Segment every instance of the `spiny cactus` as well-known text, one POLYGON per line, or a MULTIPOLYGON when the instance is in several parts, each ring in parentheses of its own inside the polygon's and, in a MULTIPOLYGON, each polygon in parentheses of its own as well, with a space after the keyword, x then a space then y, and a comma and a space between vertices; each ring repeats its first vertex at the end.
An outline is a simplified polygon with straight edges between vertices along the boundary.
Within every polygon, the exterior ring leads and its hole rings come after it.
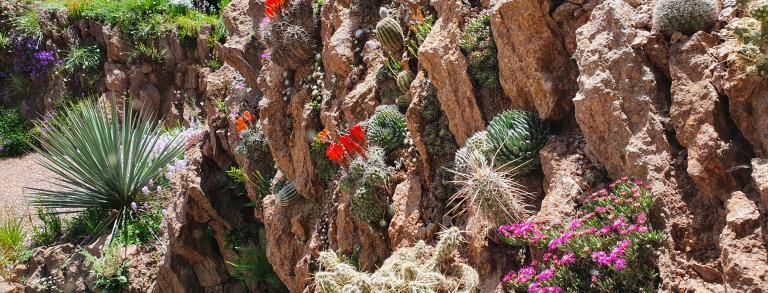
POLYGON ((298 192, 293 182, 289 182, 284 185, 276 195, 278 203, 281 207, 285 207, 290 205, 300 199, 301 199, 301 195, 298 192))
POLYGON ((315 274, 315 286, 322 292, 379 292, 383 293, 398 292, 477 292, 479 281, 478 273, 470 266, 461 262, 455 255, 463 238, 458 228, 454 227, 440 233, 440 239, 435 247, 427 245, 421 240, 412 247, 401 248, 393 253, 376 272, 372 273, 359 272, 349 265, 340 261, 339 257, 332 251, 321 252, 319 260, 321 271, 315 274))
POLYGON ((400 113, 398 107, 394 105, 386 105, 378 107, 372 117, 366 123, 368 137, 374 144, 383 148, 388 152, 394 151, 403 145, 408 134, 404 115, 400 113))
POLYGON ((482 156, 483 159, 485 159, 484 155, 489 153, 490 147, 487 137, 487 131, 480 131, 471 136, 465 143, 464 147, 463 147, 456 152, 454 163, 454 169, 463 173, 468 168, 470 161, 475 159, 474 156, 478 154, 482 156))
POLYGON ((499 80, 497 52, 490 25, 490 17, 487 15, 479 15, 468 22, 464 30, 460 43, 460 47, 470 62, 470 74, 477 85, 486 90, 497 90, 500 86, 499 80))
POLYGON ((512 179, 504 167, 494 167, 479 150, 469 150, 466 156, 464 170, 450 170, 454 173, 455 179, 452 183, 459 185, 459 190, 451 196, 449 203, 450 209, 447 214, 454 217, 464 214, 468 210, 478 211, 490 222, 496 225, 507 223, 512 223, 519 220, 529 213, 530 207, 523 201, 531 195, 522 186, 512 179))
POLYGON ((397 83, 398 87, 402 92, 407 93, 410 91, 410 86, 413 81, 414 81, 415 77, 415 76, 411 71, 406 69, 406 70, 401 71, 397 76, 397 83))
POLYGON ((312 0, 293 0, 285 7, 273 18, 262 22, 259 29, 259 34, 262 44, 270 50, 270 61, 274 62, 279 66, 285 69, 294 69, 307 63, 314 54, 316 43, 317 26, 316 25, 316 18, 313 14, 312 0))
POLYGON ((488 141, 490 145, 491 155, 496 158, 496 163, 502 164, 518 173, 526 173, 539 166, 540 162, 539 152, 549 138, 548 133, 548 128, 540 119, 537 114, 528 111, 512 110, 508 110, 496 116, 492 121, 487 128, 488 141))
POLYGON ((339 185, 342 192, 350 196, 350 208, 352 215, 362 221, 380 224, 385 220, 388 206, 388 200, 383 190, 387 182, 389 173, 384 158, 384 150, 378 147, 368 147, 365 158, 361 157, 356 157, 350 164, 344 175, 341 179, 339 185))
POLYGON ((687 35, 690 35, 698 31, 705 30, 712 26, 717 19, 719 9, 716 0, 657 0, 653 10, 653 28, 668 35, 676 31, 680 32, 687 35))
POLYGON ((382 13, 382 19, 376 24, 376 35, 383 48, 390 53, 394 54, 400 52, 403 47, 405 38, 404 35, 403 30, 398 21, 391 17, 386 13, 382 13))

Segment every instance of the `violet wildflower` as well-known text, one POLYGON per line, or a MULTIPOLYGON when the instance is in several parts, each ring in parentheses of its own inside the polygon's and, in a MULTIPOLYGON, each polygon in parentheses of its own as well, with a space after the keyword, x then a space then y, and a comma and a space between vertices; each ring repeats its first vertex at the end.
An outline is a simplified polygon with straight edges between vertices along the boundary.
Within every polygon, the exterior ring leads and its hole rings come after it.
POLYGON ((554 270, 550 268, 542 271, 536 276, 536 280, 540 282, 544 282, 549 280, 554 277, 554 270))
POLYGON ((535 273, 535 269, 531 266, 527 266, 522 268, 517 272, 517 278, 516 280, 518 284, 527 283, 533 277, 535 273))
POLYGON ((626 262, 624 259, 618 258, 614 260, 613 265, 616 270, 620 271, 626 267, 626 262))
POLYGON ((146 196, 147 195, 149 195, 150 191, 148 187, 149 186, 145 186, 141 189, 142 193, 146 196))
POLYGON ((137 206, 136 202, 131 202, 130 206, 133 211, 137 211, 138 209, 138 204, 137 206))

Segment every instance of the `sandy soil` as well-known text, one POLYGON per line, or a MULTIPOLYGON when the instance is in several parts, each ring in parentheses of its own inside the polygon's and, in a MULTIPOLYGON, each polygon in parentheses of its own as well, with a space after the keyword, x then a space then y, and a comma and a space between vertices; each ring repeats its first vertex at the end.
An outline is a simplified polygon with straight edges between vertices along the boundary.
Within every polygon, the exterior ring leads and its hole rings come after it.
POLYGON ((34 209, 29 207, 28 199, 32 195, 28 187, 41 188, 52 188, 53 186, 47 182, 53 175, 52 173, 37 164, 35 160, 41 157, 40 155, 33 153, 21 157, 5 158, 0 158, 0 208, 10 208, 18 216, 23 216, 29 220, 29 215, 34 215, 34 209))

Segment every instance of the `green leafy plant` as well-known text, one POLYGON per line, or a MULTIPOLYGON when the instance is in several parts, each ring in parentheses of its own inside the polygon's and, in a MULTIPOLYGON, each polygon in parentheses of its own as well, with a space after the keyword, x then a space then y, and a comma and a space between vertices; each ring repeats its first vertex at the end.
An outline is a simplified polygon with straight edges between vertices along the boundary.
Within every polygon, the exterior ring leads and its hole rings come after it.
POLYGON ((369 147, 366 152, 366 157, 359 156, 352 160, 344 175, 340 180, 339 187, 342 192, 350 197, 351 209, 352 215, 362 221, 378 224, 382 227, 386 225, 387 210, 389 205, 386 188, 389 177, 389 173, 386 165, 384 161, 384 149, 377 147, 369 147))
POLYGON ((0 218, 0 249, 2 249, 2 255, 6 257, 14 255, 19 248, 23 246, 23 243, 27 235, 23 226, 23 222, 22 218, 17 216, 10 208, 5 208, 2 220, 0 218))
POLYGON ((135 46, 128 56, 129 62, 134 63, 139 63, 143 62, 152 63, 163 63, 167 56, 167 50, 163 49, 153 46, 148 46, 142 43, 140 43, 135 45, 135 46))
POLYGON ((88 208, 69 220, 65 222, 65 233, 68 239, 79 241, 89 242, 105 232, 109 225, 108 220, 103 216, 109 212, 95 208, 88 208))
POLYGON ((403 67, 400 61, 395 58, 389 56, 385 60, 383 65, 378 74, 377 78, 382 79, 396 79, 398 74, 401 72, 403 67))
POLYGON ((706 30, 713 25, 716 20, 719 11, 718 6, 715 0, 661 0, 656 2, 653 11, 653 26, 654 30, 670 35, 675 31, 690 35, 698 31, 706 30))
POLYGON ((207 63, 207 67, 208 67, 215 71, 216 70, 220 69, 224 65, 222 61, 215 57, 211 58, 210 58, 207 63))
POLYGON ((125 221, 113 241, 115 243, 123 245, 136 245, 153 241, 159 240, 157 234, 160 230, 161 223, 163 219, 162 208, 158 205, 151 206, 147 203, 146 207, 139 207, 129 213, 129 217, 125 221))
POLYGON ((491 155, 496 158, 496 162, 514 170, 518 173, 527 173, 540 165, 539 151, 549 139, 548 128, 540 119, 536 113, 517 110, 508 110, 498 115, 492 120, 487 128, 487 136, 490 147, 491 155))
POLYGON ((97 70, 99 70, 104 61, 103 55, 100 49, 97 45, 77 45, 66 51, 62 60, 61 68, 64 73, 69 75, 76 72, 91 73, 97 70))
POLYGON ((63 235, 63 224, 59 215, 50 211, 38 208, 36 212, 37 217, 42 225, 33 227, 32 244, 34 247, 51 245, 60 239, 63 235))
POLYGON ((111 246, 103 252, 105 254, 100 257, 93 256, 84 249, 81 253, 86 257, 86 262, 90 264, 91 268, 91 273, 96 276, 95 287, 102 290, 102 292, 110 292, 117 293, 121 292, 128 287, 128 273, 129 263, 119 251, 120 246, 111 246))
MULTIPOLYGON (((413 58, 418 58, 418 50, 421 45, 425 40, 431 31, 435 21, 435 15, 427 15, 429 16, 418 18, 416 23, 410 26, 409 31, 409 35, 406 42, 408 47, 408 51, 413 58)), ((421 14, 421 11, 418 12, 421 14)))
POLYGON ((402 248, 396 251, 373 273, 361 272, 351 265, 342 261, 335 251, 324 251, 320 253, 318 260, 321 270, 315 274, 314 283, 316 288, 322 293, 341 292, 379 292, 386 293, 409 292, 478 292, 479 276, 475 269, 463 262, 461 258, 454 257, 464 240, 461 232, 455 226, 440 233, 438 242, 434 247, 426 244, 423 240, 410 247, 402 248))
POLYGON ((490 25, 490 19, 488 15, 480 15, 468 21, 460 40, 460 47, 469 60, 470 64, 470 74, 477 85, 486 90, 497 90, 500 86, 499 82, 497 52, 490 25))
POLYGON ((14 156, 22 154, 30 150, 34 139, 31 133, 32 125, 22 117, 20 111, 16 108, 5 108, 0 105, 0 157, 7 156, 14 156))
POLYGON ((7 94, 12 97, 22 98, 34 95, 35 91, 34 85, 32 81, 28 75, 19 73, 12 73, 8 75, 7 84, 7 94))
POLYGON ((393 105, 387 105, 378 107, 372 117, 365 123, 367 136, 372 143, 383 148, 386 152, 391 152, 401 147, 405 142, 408 132, 404 115, 400 113, 398 107, 393 105))
POLYGON ((272 266, 267 257, 266 248, 267 241, 264 230, 259 230, 259 242, 257 246, 253 247, 235 247, 239 258, 235 261, 227 262, 234 270, 234 276, 246 282, 254 283, 259 282, 265 282, 270 288, 270 292, 287 292, 287 289, 274 271, 272 266))
POLYGON ((657 292, 658 271, 649 259, 655 249, 653 245, 658 243, 664 239, 664 234, 653 229, 647 217, 654 203, 654 198, 649 186, 641 181, 624 178, 582 200, 575 219, 566 225, 528 221, 500 227, 499 232, 502 241, 513 246, 536 249, 536 256, 531 256, 531 262, 503 277, 503 283, 514 291, 534 290, 540 292, 657 292))
POLYGON ((55 209, 67 209, 58 211, 79 213, 89 209, 100 209, 107 212, 101 215, 109 223, 113 223, 112 233, 115 233, 126 219, 131 209, 131 205, 142 204, 149 200, 142 192, 142 188, 148 185, 150 180, 160 177, 166 166, 181 156, 184 146, 176 136, 171 137, 168 144, 154 150, 163 134, 161 130, 154 122, 154 116, 145 112, 136 113, 129 105, 124 103, 120 114, 114 101, 109 109, 89 101, 84 101, 69 107, 52 118, 38 136, 41 146, 35 148, 44 159, 38 163, 59 177, 54 179, 58 188, 54 190, 31 188, 36 192, 32 202, 36 207, 55 209))
POLYGON ((22 37, 28 37, 37 40, 38 42, 43 39, 44 31, 43 27, 40 21, 41 17, 38 11, 33 9, 31 9, 13 19, 12 23, 14 31, 22 37))

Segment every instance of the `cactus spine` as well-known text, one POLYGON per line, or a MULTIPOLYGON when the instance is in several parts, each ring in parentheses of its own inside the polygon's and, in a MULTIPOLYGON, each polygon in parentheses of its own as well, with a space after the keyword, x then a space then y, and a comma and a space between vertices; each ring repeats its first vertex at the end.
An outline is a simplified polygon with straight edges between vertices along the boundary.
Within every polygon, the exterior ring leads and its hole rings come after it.
POLYGON ((487 128, 488 138, 492 154, 495 158, 497 163, 503 164, 519 173, 525 173, 532 170, 540 165, 539 151, 544 145, 548 139, 548 128, 540 119, 537 114, 531 112, 516 110, 508 110, 498 115, 492 120, 487 128))
POLYGON ((388 16, 383 18, 377 23, 376 28, 377 33, 376 35, 383 48, 390 53, 394 54, 399 52, 403 47, 405 37, 402 28, 396 19, 388 16))
POLYGON ((312 0, 294 0, 289 3, 288 6, 282 9, 279 14, 270 20, 264 21, 260 24, 259 33, 260 40, 264 46, 270 50, 270 61, 285 69, 294 69, 307 63, 314 55, 316 44, 316 36, 317 32, 316 17, 313 13, 312 0))
POLYGON ((698 31, 705 30, 712 26, 717 19, 719 9, 716 0, 657 0, 653 10, 653 28, 658 31, 670 36, 675 31, 690 35, 698 31))

